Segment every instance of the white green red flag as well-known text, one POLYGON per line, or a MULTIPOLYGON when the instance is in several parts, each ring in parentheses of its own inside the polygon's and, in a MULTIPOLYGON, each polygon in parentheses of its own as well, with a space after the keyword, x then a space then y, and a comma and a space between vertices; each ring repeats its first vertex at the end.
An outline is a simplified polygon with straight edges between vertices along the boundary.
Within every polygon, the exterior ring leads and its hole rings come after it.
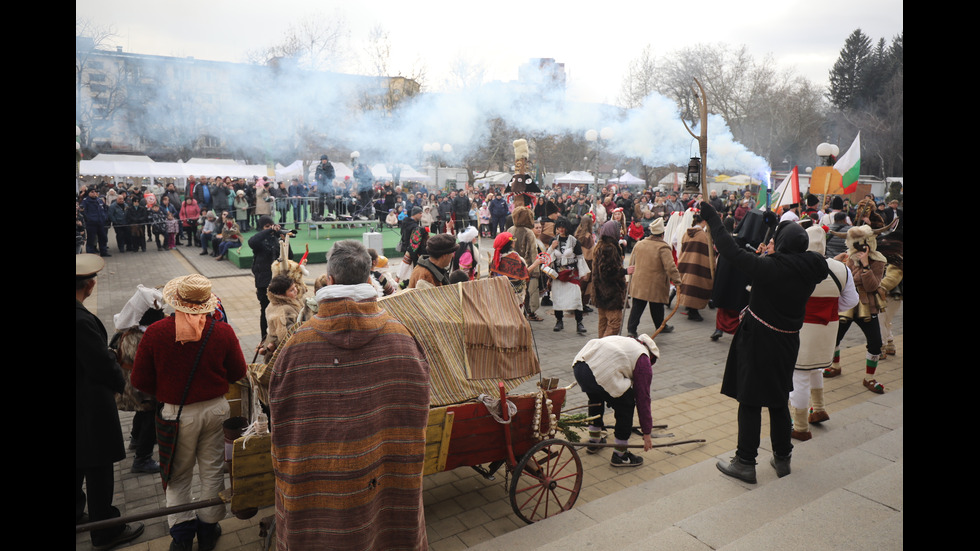
POLYGON ((833 168, 836 174, 833 176, 841 178, 842 193, 845 194, 853 193, 856 189, 859 176, 860 166, 860 133, 858 133, 854 141, 845 154, 839 157, 833 168))
MULTIPOLYGON (((792 170, 784 179, 772 194, 770 203, 772 211, 779 211, 779 207, 784 207, 794 203, 800 203, 798 167, 794 166, 792 170)), ((765 208, 765 205, 760 205, 761 210, 765 208)))

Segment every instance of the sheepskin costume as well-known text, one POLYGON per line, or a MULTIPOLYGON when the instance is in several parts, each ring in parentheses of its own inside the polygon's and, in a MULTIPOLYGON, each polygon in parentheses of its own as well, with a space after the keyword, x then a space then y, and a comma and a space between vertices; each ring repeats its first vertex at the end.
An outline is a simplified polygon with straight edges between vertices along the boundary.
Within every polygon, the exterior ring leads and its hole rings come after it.
POLYGON ((272 263, 271 271, 273 277, 284 273, 296 282, 300 293, 297 297, 301 299, 308 293, 308 289, 304 279, 310 276, 306 266, 307 255, 305 254, 299 263, 289 259, 289 235, 280 241, 280 257, 272 263))

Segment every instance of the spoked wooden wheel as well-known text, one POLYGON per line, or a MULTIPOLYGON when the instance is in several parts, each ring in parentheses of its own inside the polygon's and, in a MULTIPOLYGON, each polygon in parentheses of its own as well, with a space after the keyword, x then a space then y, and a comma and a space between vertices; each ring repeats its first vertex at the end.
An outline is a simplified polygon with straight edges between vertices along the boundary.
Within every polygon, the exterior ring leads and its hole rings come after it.
POLYGON ((520 460, 514 470, 510 491, 510 497, 513 510, 523 520, 529 524, 559 513, 571 509, 580 493, 583 477, 581 460, 576 450, 564 440, 551 439, 540 442, 530 449, 520 460))

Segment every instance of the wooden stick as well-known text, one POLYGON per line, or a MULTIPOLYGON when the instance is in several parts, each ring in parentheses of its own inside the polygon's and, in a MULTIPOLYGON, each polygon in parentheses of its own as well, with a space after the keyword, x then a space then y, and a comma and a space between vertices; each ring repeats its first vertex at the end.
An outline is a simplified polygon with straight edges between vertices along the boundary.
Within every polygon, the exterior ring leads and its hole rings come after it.
MULTIPOLYGON (((622 447, 634 449, 641 449, 646 446, 643 444, 636 444, 621 446, 615 443, 601 443, 581 442, 579 443, 568 443, 568 445, 575 447, 580 447, 585 446, 594 447, 609 448, 622 447)), ((660 444, 653 444, 652 447, 655 448, 667 447, 684 444, 695 443, 705 443, 706 439, 691 439, 687 440, 676 441, 660 444)))
POLYGON ((651 336, 650 334, 651 339, 655 338, 666 326, 668 322, 676 312, 679 306, 680 299, 679 292, 679 287, 678 290, 678 296, 674 298, 677 301, 673 309, 663 322, 651 336))

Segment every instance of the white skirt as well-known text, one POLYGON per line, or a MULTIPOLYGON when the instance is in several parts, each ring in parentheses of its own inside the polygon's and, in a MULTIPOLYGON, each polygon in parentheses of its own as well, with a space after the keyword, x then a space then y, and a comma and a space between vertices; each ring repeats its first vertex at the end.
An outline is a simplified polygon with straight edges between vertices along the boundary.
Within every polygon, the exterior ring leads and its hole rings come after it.
POLYGON ((555 311, 560 311, 583 310, 583 306, 581 292, 581 288, 576 283, 563 282, 556 279, 552 281, 552 300, 555 311))

